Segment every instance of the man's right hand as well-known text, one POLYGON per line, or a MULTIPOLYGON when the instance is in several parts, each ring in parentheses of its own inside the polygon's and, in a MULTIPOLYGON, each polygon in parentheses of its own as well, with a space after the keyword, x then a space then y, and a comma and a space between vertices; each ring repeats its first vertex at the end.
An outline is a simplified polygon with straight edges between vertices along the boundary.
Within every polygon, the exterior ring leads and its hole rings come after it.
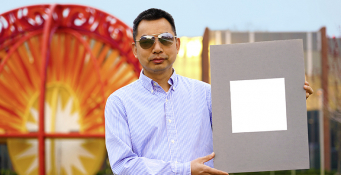
POLYGON ((212 168, 208 166, 204 165, 204 163, 214 158, 215 154, 214 151, 212 154, 202 157, 196 159, 192 161, 191 162, 191 174, 194 175, 228 175, 228 173, 212 168))

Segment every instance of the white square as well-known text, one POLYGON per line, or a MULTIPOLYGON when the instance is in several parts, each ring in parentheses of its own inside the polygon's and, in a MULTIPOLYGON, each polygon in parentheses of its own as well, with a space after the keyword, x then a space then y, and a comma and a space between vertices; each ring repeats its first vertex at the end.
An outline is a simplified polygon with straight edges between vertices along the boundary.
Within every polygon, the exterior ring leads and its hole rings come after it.
POLYGON ((234 81, 230 81, 231 106, 232 128, 232 133, 253 132, 270 131, 287 130, 286 102, 285 95, 285 78, 275 78, 273 79, 242 80, 234 81))

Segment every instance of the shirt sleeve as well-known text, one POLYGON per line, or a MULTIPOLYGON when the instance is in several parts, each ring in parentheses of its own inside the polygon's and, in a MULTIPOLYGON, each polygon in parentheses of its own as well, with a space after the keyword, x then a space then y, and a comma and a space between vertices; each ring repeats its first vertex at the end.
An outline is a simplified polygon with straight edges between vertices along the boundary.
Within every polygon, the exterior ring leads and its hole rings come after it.
POLYGON ((206 98, 207 104, 209 111, 211 125, 212 127, 212 107, 211 92, 211 86, 212 85, 208 84, 206 86, 206 98))
POLYGON ((190 162, 180 163, 171 162, 167 162, 160 160, 151 159, 143 157, 139 157, 133 152, 132 143, 126 112, 123 104, 119 97, 112 95, 108 98, 105 109, 105 137, 106 147, 108 155, 111 168, 114 174, 120 174, 167 174, 165 175, 172 174, 191 175, 190 162))

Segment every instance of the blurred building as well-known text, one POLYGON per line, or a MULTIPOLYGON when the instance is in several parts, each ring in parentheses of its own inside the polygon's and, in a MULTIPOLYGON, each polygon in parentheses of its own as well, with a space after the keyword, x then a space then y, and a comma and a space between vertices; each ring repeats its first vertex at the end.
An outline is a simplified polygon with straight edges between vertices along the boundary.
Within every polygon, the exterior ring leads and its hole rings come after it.
POLYGON ((202 66, 201 60, 202 44, 202 37, 185 37, 185 36, 180 38, 180 49, 176 60, 174 64, 173 65, 176 72, 176 73, 184 76, 190 78, 200 80, 202 79, 201 74, 202 76, 202 70, 201 66, 202 66))

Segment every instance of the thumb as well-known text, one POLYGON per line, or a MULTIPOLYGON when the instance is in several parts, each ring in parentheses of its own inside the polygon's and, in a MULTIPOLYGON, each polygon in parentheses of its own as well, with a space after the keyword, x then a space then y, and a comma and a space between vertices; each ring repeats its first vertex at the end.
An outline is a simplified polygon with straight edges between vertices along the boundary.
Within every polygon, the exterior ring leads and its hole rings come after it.
POLYGON ((202 157, 202 163, 204 163, 214 158, 215 157, 215 153, 214 152, 206 156, 202 157))

